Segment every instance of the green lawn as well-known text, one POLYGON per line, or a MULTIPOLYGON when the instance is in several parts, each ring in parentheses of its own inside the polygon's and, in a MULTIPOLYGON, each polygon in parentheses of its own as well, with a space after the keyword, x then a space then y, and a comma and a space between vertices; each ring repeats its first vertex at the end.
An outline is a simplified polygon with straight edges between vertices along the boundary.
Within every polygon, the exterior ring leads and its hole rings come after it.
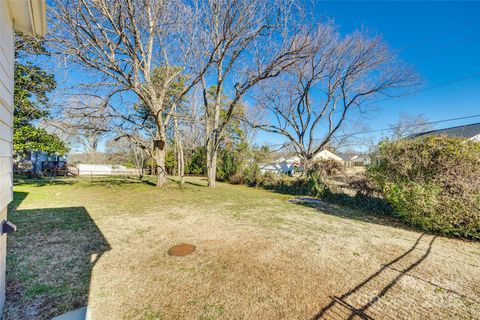
POLYGON ((8 237, 6 319, 45 319, 88 304, 93 319, 346 319, 350 318, 433 319, 444 318, 471 319, 480 318, 480 244, 422 234, 402 227, 395 220, 327 204, 312 207, 288 202, 294 197, 248 187, 220 184, 214 189, 207 188, 204 179, 192 178, 182 187, 173 179, 167 189, 157 189, 148 181, 124 178, 94 178, 27 181, 17 180, 14 199, 8 216, 18 227, 18 232, 8 237), (192 255, 174 258, 166 253, 170 246, 188 242, 198 248, 192 255))

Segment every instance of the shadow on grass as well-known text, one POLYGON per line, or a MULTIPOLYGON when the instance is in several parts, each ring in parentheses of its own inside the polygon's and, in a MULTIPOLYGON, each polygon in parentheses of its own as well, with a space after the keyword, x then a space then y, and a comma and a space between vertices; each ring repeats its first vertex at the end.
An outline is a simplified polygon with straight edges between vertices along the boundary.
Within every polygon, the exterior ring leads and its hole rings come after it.
POLYGON ((298 197, 288 201, 292 203, 305 206, 316 209, 321 212, 326 214, 343 218, 393 227, 419 231, 418 230, 395 217, 390 213, 379 213, 378 211, 370 210, 362 206, 356 207, 352 205, 346 205, 342 203, 337 204, 328 200, 319 199, 310 197, 298 197))
MULTIPOLYGON (((126 185, 143 184, 156 187, 156 177, 148 176, 144 176, 141 180, 139 177, 129 176, 96 176, 88 177, 90 176, 72 177, 51 177, 29 178, 15 175, 14 178, 14 185, 24 185, 22 184, 34 185, 38 187, 53 185, 68 185, 79 184, 86 187, 93 186, 115 186, 126 185)), ((208 186, 200 181, 205 179, 198 179, 199 182, 189 180, 188 177, 184 184, 189 185, 204 187, 208 186)), ((176 184, 181 187, 179 178, 169 177, 168 181, 176 184)))
MULTIPOLYGON (((421 234, 412 247, 402 254, 384 265, 379 269, 353 288, 341 295, 331 297, 330 303, 323 307, 317 314, 312 317, 312 320, 325 319, 352 319, 356 318, 365 319, 383 318, 388 314, 393 314, 402 315, 401 309, 407 307, 397 300, 392 303, 387 304, 381 299, 406 275, 415 268, 419 266, 429 255, 436 237, 432 237, 427 246, 425 251, 418 247, 425 235, 421 234), (379 308, 373 308, 376 303, 380 304, 379 308)), ((426 310, 419 307, 417 316, 425 316, 426 310)), ((412 310, 404 310, 411 314, 412 310)))
MULTIPOLYGON (((196 182, 194 181, 188 180, 188 176, 185 180, 185 185, 189 185, 203 187, 207 187, 207 184, 204 184, 200 182, 196 182)), ((167 180, 174 183, 180 187, 181 189, 182 187, 182 185, 179 179, 181 178, 168 178, 167 180)), ((201 180, 203 179, 198 179, 201 180)))
POLYGON ((84 177, 76 178, 75 182, 82 185, 86 187, 101 186, 114 186, 142 184, 154 186, 156 184, 146 178, 139 179, 139 177, 121 176, 97 176, 92 178, 84 177))
POLYGON ((321 198, 317 198, 305 195, 311 194, 310 190, 303 184, 299 183, 298 185, 278 185, 264 187, 264 189, 273 192, 297 197, 289 201, 289 202, 317 209, 323 213, 344 218, 394 227, 399 227, 410 230, 419 230, 407 224, 396 217, 392 209, 385 200, 372 196, 361 194, 353 196, 343 193, 336 193, 326 190, 321 198))
POLYGON ((142 178, 130 176, 114 176, 116 175, 108 176, 99 176, 61 177, 50 177, 30 178, 26 178, 22 176, 18 176, 14 175, 14 185, 21 185, 25 184, 32 185, 39 187, 51 185, 66 185, 81 184, 84 186, 111 185, 141 184, 145 184, 155 186, 154 182, 147 178, 142 178))
POLYGON ((9 236, 7 250, 7 273, 6 302, 4 310, 4 319, 50 319, 55 316, 87 305, 92 270, 96 263, 104 252, 110 250, 110 246, 84 207, 47 208, 41 209, 16 210, 16 206, 25 198, 26 194, 21 192, 14 192, 14 206, 10 208, 9 219, 17 225, 17 231, 9 236))
POLYGON ((59 185, 70 185, 75 184, 78 180, 72 177, 55 177, 51 178, 47 177, 35 178, 14 175, 14 179, 13 181, 14 185, 21 185, 25 184, 34 185, 40 187, 54 184, 59 185))
POLYGON ((468 304, 478 303, 478 299, 467 296, 455 290, 422 278, 422 277, 410 273, 425 261, 431 253, 434 242, 438 236, 433 236, 429 239, 425 234, 421 234, 411 248, 392 260, 384 264, 380 268, 351 289, 338 296, 330 296, 330 302, 311 318, 312 320, 327 319, 393 319, 392 314, 397 318, 432 318, 436 319, 458 317, 454 310, 450 312, 445 307, 443 299, 436 299, 425 305, 425 297, 421 297, 423 305, 416 301, 414 289, 409 286, 399 285, 405 276, 417 280, 430 289, 422 289, 427 291, 447 293, 453 295, 456 299, 464 301, 468 304), (412 309, 412 301, 417 306, 412 309))
POLYGON ((10 214, 12 210, 20 205, 25 199, 28 195, 28 192, 19 192, 15 191, 14 193, 13 200, 9 205, 8 207, 9 213, 10 214))

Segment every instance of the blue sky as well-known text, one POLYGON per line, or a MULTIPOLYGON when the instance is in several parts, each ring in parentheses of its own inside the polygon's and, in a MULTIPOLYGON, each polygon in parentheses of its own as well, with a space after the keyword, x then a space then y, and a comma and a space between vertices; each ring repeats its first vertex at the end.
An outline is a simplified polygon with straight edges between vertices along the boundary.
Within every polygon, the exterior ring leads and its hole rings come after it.
MULTIPOLYGON (((414 66, 422 79, 424 88, 434 86, 470 76, 478 75, 472 79, 426 91, 407 97, 391 100, 380 104, 377 111, 367 116, 366 121, 371 129, 381 129, 396 121, 400 111, 412 114, 423 113, 432 121, 471 115, 480 113, 480 2, 440 2, 426 1, 422 2, 406 1, 397 2, 387 1, 366 2, 360 1, 349 2, 345 1, 317 1, 316 12, 319 16, 332 18, 339 25, 341 34, 349 33, 363 26, 372 32, 381 34, 390 47, 398 53, 401 59, 414 66)), ((437 125, 438 128, 459 125, 467 123, 480 122, 480 117, 461 121, 448 122, 437 125)))

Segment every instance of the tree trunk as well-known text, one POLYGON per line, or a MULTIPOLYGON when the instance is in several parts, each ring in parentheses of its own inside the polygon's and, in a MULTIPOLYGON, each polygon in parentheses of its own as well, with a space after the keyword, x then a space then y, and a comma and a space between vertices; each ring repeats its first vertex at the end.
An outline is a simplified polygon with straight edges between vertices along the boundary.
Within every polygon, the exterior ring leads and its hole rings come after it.
POLYGON ((150 175, 156 175, 156 171, 157 173, 156 168, 155 160, 152 156, 150 163, 150 171, 151 169, 150 175))
POLYGON ((185 175, 184 168, 183 155, 183 151, 181 151, 180 156, 181 160, 180 169, 179 167, 180 173, 179 171, 180 176, 181 180, 180 178, 180 183, 183 184, 185 183, 185 175))
POLYGON ((138 171, 140 181, 141 180, 143 179, 143 167, 144 163, 142 150, 140 149, 135 145, 133 146, 133 150, 135 161, 136 167, 138 171))
POLYGON ((174 117, 174 131, 176 147, 177 159, 177 167, 178 173, 180 177, 180 183, 183 184, 185 183, 184 170, 184 155, 183 150, 182 139, 178 129, 178 124, 176 111, 175 110, 174 117))
MULTIPOLYGON (((205 113, 205 127, 206 141, 207 169, 208 187, 214 187, 216 183, 217 152, 218 152, 220 137, 219 127, 220 123, 221 98, 222 92, 221 80, 216 90, 215 100, 212 106, 210 106, 207 98, 207 90, 204 79, 202 78, 205 113)), ((221 68, 218 68, 218 79, 222 79, 221 68)))
POLYGON ((179 140, 179 145, 178 143, 179 149, 178 147, 179 156, 178 154, 179 162, 179 173, 181 179, 180 182, 182 184, 186 183, 185 182, 185 168, 184 155, 182 143, 180 138, 179 140))
POLYGON ((218 152, 218 138, 217 131, 219 119, 219 108, 215 108, 215 113, 213 121, 213 125, 211 126, 207 118, 207 126, 206 130, 207 136, 206 150, 207 158, 207 169, 208 187, 214 187, 216 183, 217 154, 218 152))
POLYGON ((143 179, 144 175, 145 158, 145 156, 142 150, 140 149, 141 165, 140 174, 141 178, 139 179, 143 179))
POLYGON ((166 186, 167 182, 166 167, 165 168, 166 156, 166 139, 161 136, 161 135, 157 133, 156 139, 154 147, 154 155, 156 166, 157 181, 156 184, 157 187, 162 187, 166 186))
POLYGON ((208 186, 210 187, 214 187, 216 183, 216 178, 217 156, 217 151, 215 147, 214 147, 212 143, 208 143, 210 144, 207 144, 207 170, 208 186))
POLYGON ((302 165, 303 165, 303 171, 301 177, 305 178, 308 177, 311 168, 310 167, 310 159, 309 159, 306 157, 304 157, 302 165))

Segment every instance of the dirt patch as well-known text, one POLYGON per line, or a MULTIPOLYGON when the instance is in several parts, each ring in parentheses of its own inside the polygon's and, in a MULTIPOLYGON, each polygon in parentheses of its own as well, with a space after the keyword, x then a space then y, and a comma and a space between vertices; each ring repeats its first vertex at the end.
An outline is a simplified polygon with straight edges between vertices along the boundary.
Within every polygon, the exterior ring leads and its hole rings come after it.
POLYGON ((173 256, 185 256, 191 254, 196 250, 196 246, 189 244, 180 244, 172 247, 167 251, 168 255, 173 256))

